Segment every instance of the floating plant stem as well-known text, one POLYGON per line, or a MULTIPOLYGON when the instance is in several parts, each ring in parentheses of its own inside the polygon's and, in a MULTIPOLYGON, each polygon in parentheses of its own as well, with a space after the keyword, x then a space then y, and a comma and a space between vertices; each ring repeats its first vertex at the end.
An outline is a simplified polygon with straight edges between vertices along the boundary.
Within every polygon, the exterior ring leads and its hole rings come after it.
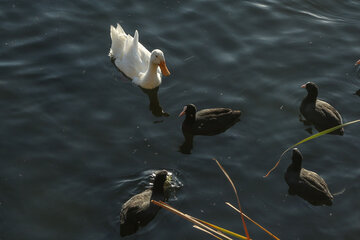
POLYGON ((248 238, 243 236, 225 229, 217 226, 210 223, 204 224, 205 221, 201 220, 201 222, 195 218, 176 209, 165 203, 161 201, 150 200, 152 201, 150 202, 165 209, 176 214, 181 217, 191 222, 196 225, 201 226, 199 227, 203 228, 228 240, 232 240, 233 239, 229 237, 222 233, 223 232, 243 240, 248 238), (214 228, 212 228, 206 225, 210 225, 214 228), (212 229, 215 228, 216 230, 212 229))
POLYGON ((193 227, 206 233, 214 237, 215 238, 220 239, 218 240, 222 240, 223 239, 219 237, 209 231, 206 230, 202 228, 197 225, 193 225, 193 227))
POLYGON ((225 203, 236 211, 243 215, 245 217, 256 225, 264 231, 274 238, 278 240, 281 240, 269 231, 253 220, 245 214, 235 207, 228 202, 225 203))
POLYGON ((235 237, 246 240, 248 239, 244 236, 240 235, 236 233, 223 228, 217 226, 200 219, 194 218, 196 220, 208 226, 216 229, 222 232, 235 237))
POLYGON ((338 125, 334 127, 327 129, 318 133, 306 138, 293 145, 284 151, 281 155, 279 159, 273 168, 269 170, 267 174, 264 176, 262 177, 268 177, 271 172, 276 169, 285 153, 287 152, 296 146, 308 141, 316 138, 326 134, 334 131, 338 129, 355 123, 360 122, 360 119, 358 119, 344 124, 338 125))
MULTIPOLYGON (((242 211, 242 210, 240 202, 236 188, 232 181, 230 177, 220 163, 214 158, 213 159, 217 164, 224 174, 230 183, 235 193, 238 205, 238 208, 241 213, 242 211)), ((246 225, 243 215, 241 215, 241 217, 245 233, 248 240, 250 239, 250 238, 246 225)))

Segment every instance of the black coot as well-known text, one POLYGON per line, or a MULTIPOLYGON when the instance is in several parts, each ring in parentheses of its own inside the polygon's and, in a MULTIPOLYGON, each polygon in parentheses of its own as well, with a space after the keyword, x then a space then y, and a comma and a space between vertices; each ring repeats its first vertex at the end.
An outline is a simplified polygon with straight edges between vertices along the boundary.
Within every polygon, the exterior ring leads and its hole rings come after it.
POLYGON ((126 236, 132 234, 136 232, 140 226, 144 226, 152 220, 160 209, 161 208, 149 202, 152 200, 165 201, 164 183, 167 179, 168 172, 166 170, 162 170, 155 173, 156 175, 154 180, 153 187, 142 192, 132 197, 126 202, 123 205, 120 214, 120 236, 126 236))
POLYGON ((356 95, 360 96, 360 89, 356 91, 354 95, 356 95))
MULTIPOLYGON (((339 112, 332 106, 328 103, 324 101, 317 99, 318 93, 318 89, 317 85, 311 82, 309 82, 301 86, 302 88, 306 88, 308 94, 303 100, 300 107, 300 111, 307 121, 314 125, 318 131, 322 131, 335 126, 342 124, 342 118, 339 112)), ((330 133, 331 134, 343 135, 345 129, 341 128, 337 130, 330 133)))
POLYGON ((326 183, 323 178, 316 173, 305 169, 301 167, 303 156, 297 148, 293 148, 292 163, 288 168, 285 174, 285 179, 289 187, 289 194, 295 194, 301 197, 309 202, 314 205, 332 205, 333 196, 330 192, 326 183))
POLYGON ((225 131, 236 123, 240 120, 241 110, 234 110, 227 108, 217 108, 205 109, 197 111, 194 104, 189 104, 184 107, 183 111, 179 115, 179 117, 185 114, 186 116, 183 122, 182 127, 183 132, 193 135, 209 135, 207 136, 215 135, 221 133, 225 131))

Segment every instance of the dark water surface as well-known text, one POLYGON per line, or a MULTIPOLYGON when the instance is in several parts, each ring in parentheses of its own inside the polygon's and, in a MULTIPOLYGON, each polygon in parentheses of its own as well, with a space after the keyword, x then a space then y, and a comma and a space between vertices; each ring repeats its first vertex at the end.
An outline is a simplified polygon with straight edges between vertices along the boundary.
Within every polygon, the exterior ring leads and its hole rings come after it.
MULTIPOLYGON (((360 98, 352 93, 360 88, 360 79, 354 64, 360 56, 360 1, 87 1, 83 0, 73 1, 5 1, 0 1, 0 130, 1 134, 0 165, 0 240, 38 239, 119 239, 119 213, 122 203, 147 187, 152 170, 165 168, 173 172, 182 186, 170 200, 170 204, 194 216, 210 221, 237 232, 243 233, 240 216, 225 205, 225 201, 235 202, 233 191, 223 175, 211 159, 215 157, 223 164, 237 186, 244 211, 282 239, 358 239, 360 232, 360 137, 359 124, 346 127, 344 136, 325 136, 300 146, 305 159, 304 167, 318 172, 328 183, 330 190, 336 192, 346 189, 344 193, 335 197, 333 207, 314 207, 297 196, 288 196, 283 174, 290 162, 290 155, 286 155, 277 170, 266 179, 262 177, 274 164, 284 149, 309 135, 298 119, 300 102, 306 93, 300 86, 308 81, 316 82, 320 89, 320 97, 335 106, 342 114, 344 121, 360 119, 360 98), (149 49, 159 48, 164 51, 171 76, 164 79, 158 93, 160 104, 170 117, 155 117, 149 109, 149 97, 120 73, 114 66, 107 55, 111 44, 108 27, 118 22, 130 33, 139 30, 141 42, 149 49), (229 107, 243 110, 242 120, 225 133, 211 137, 194 137, 194 148, 191 154, 182 154, 178 150, 183 141, 181 130, 182 119, 176 116, 188 102, 196 104, 199 109, 211 107, 229 107)), ((190 223, 166 211, 160 211, 154 221, 128 239, 210 239, 207 235, 192 228, 190 223)), ((271 239, 250 222, 248 226, 252 239, 271 239)))

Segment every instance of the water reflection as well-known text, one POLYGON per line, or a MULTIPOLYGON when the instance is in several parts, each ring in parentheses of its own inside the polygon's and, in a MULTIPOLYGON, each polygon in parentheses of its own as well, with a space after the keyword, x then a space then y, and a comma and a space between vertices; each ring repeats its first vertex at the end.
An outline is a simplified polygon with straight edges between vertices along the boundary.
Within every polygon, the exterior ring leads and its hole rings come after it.
POLYGON ((311 135, 313 135, 313 131, 311 125, 312 125, 311 122, 310 122, 304 118, 303 118, 301 114, 299 114, 299 121, 303 123, 305 127, 308 127, 304 129, 306 130, 305 131, 309 133, 311 135))
POLYGON ((168 117, 169 115, 168 113, 164 111, 160 104, 158 96, 158 93, 159 87, 157 87, 153 89, 146 89, 139 87, 142 91, 148 95, 149 101, 149 110, 151 111, 154 116, 159 117, 163 116, 168 117))
MULTIPOLYGON (((144 93, 148 95, 149 101, 149 110, 151 111, 154 116, 159 117, 164 116, 166 117, 171 116, 166 112, 164 111, 160 105, 158 94, 159 87, 157 87, 153 89, 145 89, 139 86, 139 87, 144 93)), ((119 70, 115 64, 115 58, 111 57, 110 59, 112 63, 119 72, 125 77, 132 81, 129 77, 126 76, 123 72, 119 70)))
POLYGON ((191 151, 193 147, 193 137, 195 136, 189 133, 187 133, 183 131, 184 139, 184 141, 181 146, 180 144, 179 150, 181 153, 186 154, 191 154, 191 151))

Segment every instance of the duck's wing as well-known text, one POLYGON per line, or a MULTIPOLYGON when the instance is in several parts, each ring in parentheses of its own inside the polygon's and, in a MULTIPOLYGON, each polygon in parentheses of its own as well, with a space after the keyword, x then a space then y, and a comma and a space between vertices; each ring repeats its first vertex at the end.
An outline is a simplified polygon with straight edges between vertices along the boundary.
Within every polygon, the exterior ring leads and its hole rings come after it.
POLYGON ((315 190, 327 193, 331 193, 330 192, 326 183, 324 179, 316 173, 315 172, 304 169, 302 169, 300 175, 302 180, 307 183, 307 185, 314 189, 315 190))
POLYGON ((111 32, 112 46, 109 53, 115 60, 115 65, 127 76, 132 79, 139 77, 139 73, 144 73, 147 69, 149 64, 150 58, 150 53, 139 41, 139 34, 137 30, 135 32, 133 38, 130 34, 126 34, 122 27, 118 24, 116 29, 111 25, 111 32))
POLYGON ((121 61, 121 69, 119 66, 119 69, 123 71, 128 76, 131 78, 138 77, 140 73, 147 71, 144 62, 144 60, 140 57, 141 55, 139 51, 139 35, 137 30, 136 30, 133 37, 129 35, 127 35, 127 37, 124 50, 124 55, 121 61))
POLYGON ((241 112, 237 110, 233 110, 228 108, 214 108, 212 109, 205 109, 201 110, 196 113, 196 119, 193 130, 195 134, 212 135, 217 134, 223 132, 229 128, 236 123, 239 119, 241 112))
POLYGON ((150 60, 150 56, 151 54, 139 41, 139 34, 137 30, 136 30, 134 34, 134 37, 130 46, 129 47, 129 54, 131 51, 131 53, 134 57, 138 63, 137 68, 138 66, 138 71, 144 73, 148 68, 150 60))
POLYGON ((306 120, 310 122, 315 125, 315 126, 318 131, 322 131, 329 128, 342 124, 342 120, 341 116, 337 110, 327 102, 321 100, 317 100, 315 104, 311 105, 310 104, 305 106, 302 110, 302 114, 305 116, 306 120))
POLYGON ((209 109, 203 109, 198 111, 196 115, 200 118, 208 118, 221 117, 226 116, 232 114, 233 110, 228 108, 211 108, 209 109))
POLYGON ((318 99, 317 104, 321 109, 321 111, 325 118, 333 121, 339 124, 343 123, 342 122, 342 118, 340 114, 333 106, 326 102, 318 99))
POLYGON ((119 23, 115 29, 115 27, 111 25, 110 28, 110 36, 112 41, 110 50, 109 55, 111 57, 117 59, 121 59, 123 56, 126 42, 128 37, 127 36, 127 35, 123 29, 120 25, 119 23))
POLYGON ((121 215, 123 215, 129 217, 129 215, 135 214, 135 215, 140 211, 147 208, 150 204, 151 194, 152 196, 152 191, 148 189, 143 192, 133 196, 127 201, 123 204, 121 211, 121 215))
POLYGON ((227 108, 214 108, 210 109, 205 109, 201 110, 196 113, 196 119, 201 121, 216 122, 227 122, 240 117, 241 113, 240 111, 227 108))
POLYGON ((126 202, 124 203, 120 212, 120 236, 124 236, 132 234, 136 232, 141 222, 140 223, 142 211, 150 206, 150 202, 151 192, 152 191, 146 190, 145 191, 132 197, 126 202))

